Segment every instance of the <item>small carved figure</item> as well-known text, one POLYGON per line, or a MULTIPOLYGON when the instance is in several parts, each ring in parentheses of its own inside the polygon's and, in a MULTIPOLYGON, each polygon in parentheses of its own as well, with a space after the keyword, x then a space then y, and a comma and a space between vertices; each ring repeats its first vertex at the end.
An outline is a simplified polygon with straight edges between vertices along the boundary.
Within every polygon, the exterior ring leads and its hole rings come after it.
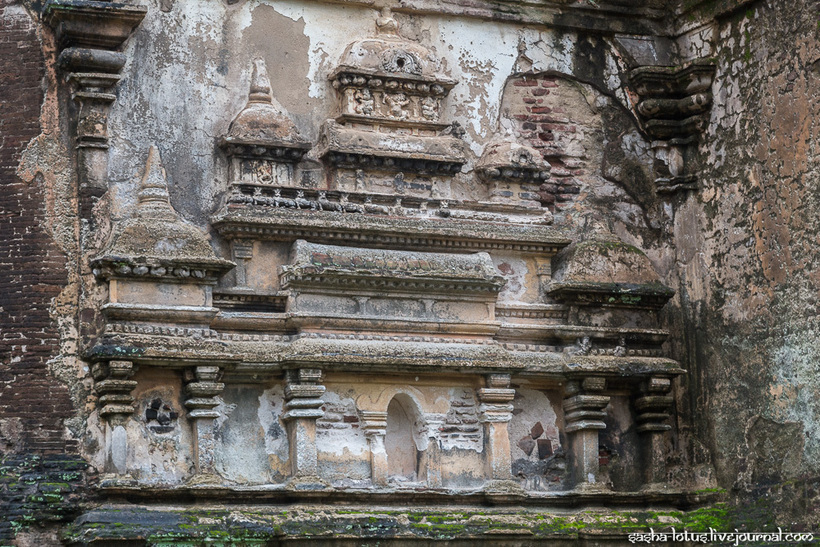
POLYGON ((294 201, 298 209, 315 209, 315 203, 312 201, 305 198, 303 190, 298 190, 297 195, 294 201))
POLYGON ((421 109, 422 115, 425 119, 433 121, 437 120, 439 116, 439 102, 432 97, 427 96, 421 102, 421 109))
POLYGON ((365 200, 364 207, 365 212, 373 214, 388 214, 389 212, 388 208, 384 206, 375 204, 372 203, 372 196, 368 195, 365 200))
POLYGON ((626 355, 627 351, 626 345, 626 341, 624 337, 620 337, 619 343, 614 350, 613 355, 617 357, 622 357, 626 355))
POLYGON ((408 115, 404 107, 409 104, 410 101, 404 93, 396 93, 394 94, 388 94, 385 96, 385 100, 390 110, 390 116, 403 120, 407 119, 408 115))
POLYGON ((582 339, 578 339, 576 343, 576 348, 573 354, 583 356, 591 354, 592 346, 589 337, 585 337, 582 339))
POLYGON ((338 203, 332 202, 328 200, 327 195, 325 191, 320 191, 318 198, 318 202, 320 210, 333 211, 342 211, 342 206, 338 203))
POLYGON ((356 113, 364 115, 372 115, 374 111, 374 99, 369 89, 364 88, 362 89, 357 89, 354 93, 355 106, 354 107, 356 113))

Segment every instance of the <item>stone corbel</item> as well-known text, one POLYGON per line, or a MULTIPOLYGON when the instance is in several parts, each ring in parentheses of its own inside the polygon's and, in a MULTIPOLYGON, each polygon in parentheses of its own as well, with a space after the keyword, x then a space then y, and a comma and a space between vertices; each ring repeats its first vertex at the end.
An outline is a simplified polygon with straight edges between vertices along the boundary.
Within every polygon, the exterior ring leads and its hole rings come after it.
POLYGON ((670 416, 670 410, 674 402, 674 398, 671 394, 671 379, 663 377, 652 377, 641 384, 639 393, 634 402, 635 409, 637 413, 637 430, 642 438, 642 443, 645 489, 651 489, 663 484, 666 479, 666 470, 665 466, 666 452, 664 445, 664 434, 671 429, 671 425, 666 422, 670 416))
POLYGON ((111 106, 116 99, 115 88, 120 79, 119 73, 126 61, 125 55, 117 51, 142 21, 147 12, 146 7, 92 0, 51 0, 44 9, 43 16, 45 23, 54 29, 60 54, 58 65, 73 89, 72 97, 79 104, 75 121, 75 137, 80 198, 80 215, 88 220, 96 200, 107 191, 108 133, 108 116, 111 106))
POLYGON ((496 490, 520 490, 520 486, 512 480, 511 463, 511 450, 508 425, 512 418, 513 407, 512 402, 515 396, 515 390, 510 387, 510 374, 489 374, 486 378, 486 387, 477 390, 477 395, 480 402, 479 411, 479 420, 483 425, 484 432, 485 472, 488 479, 487 490, 491 491, 496 490))
POLYGON ((220 413, 216 408, 220 403, 218 396, 224 389, 224 383, 219 382, 222 372, 219 366, 198 366, 185 371, 185 378, 186 382, 185 391, 188 397, 184 405, 189 409, 188 416, 193 423, 195 474, 189 482, 197 484, 206 484, 219 483, 220 479, 215 467, 215 421, 220 417, 220 413))
POLYGON ((681 66, 641 66, 632 70, 629 78, 633 90, 638 96, 637 111, 643 123, 644 129, 651 139, 655 157, 656 191, 660 194, 672 194, 677 192, 697 189, 697 169, 695 162, 699 140, 708 125, 709 115, 712 103, 711 87, 716 68, 715 59, 698 59, 681 66))
POLYGON ((318 476, 318 452, 316 442, 316 420, 324 415, 321 396, 326 390, 325 386, 321 385, 322 373, 320 369, 303 369, 288 370, 286 374, 285 401, 283 420, 286 424, 289 444, 289 457, 291 474, 289 487, 301 490, 324 488, 325 484, 318 476))
POLYGON ((571 479, 576 489, 606 489, 600 478, 599 457, 599 431, 607 428, 604 419, 606 415, 604 409, 610 401, 610 397, 602 394, 606 387, 606 379, 599 377, 588 377, 581 380, 568 381, 565 386, 565 398, 563 402, 565 425, 565 432, 569 439, 571 479))
POLYGON ((95 381, 94 388, 99 397, 99 415, 106 421, 106 457, 105 472, 113 478, 120 478, 127 475, 127 460, 128 444, 125 426, 127 421, 134 412, 134 399, 131 393, 138 383, 130 379, 137 369, 131 361, 109 361, 95 363, 92 367, 92 375, 95 381))

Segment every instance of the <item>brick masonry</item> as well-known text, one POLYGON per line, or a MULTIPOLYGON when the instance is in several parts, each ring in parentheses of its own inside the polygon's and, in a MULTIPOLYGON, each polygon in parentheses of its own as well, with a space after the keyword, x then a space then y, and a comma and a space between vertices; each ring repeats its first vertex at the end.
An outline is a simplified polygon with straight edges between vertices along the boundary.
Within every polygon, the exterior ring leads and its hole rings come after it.
POLYGON ((45 66, 40 42, 33 21, 19 5, 0 6, 0 186, 0 366, 0 513, 0 545, 24 530, 44 527, 71 517, 78 506, 78 485, 83 482, 87 463, 76 455, 79 450, 77 442, 64 439, 64 420, 71 415, 72 404, 67 388, 49 373, 48 361, 58 355, 60 340, 57 324, 49 315, 53 300, 67 283, 66 259, 44 227, 47 193, 40 178, 29 185, 17 176, 17 167, 29 142, 41 133, 40 114, 44 96, 43 85, 45 66))
POLYGON ((550 180, 539 188, 540 201, 553 211, 562 209, 574 202, 580 191, 580 183, 574 178, 584 174, 585 151, 579 147, 578 128, 575 122, 571 122, 560 100, 555 99, 562 85, 568 85, 568 81, 552 75, 541 75, 537 76, 524 76, 513 81, 513 98, 509 111, 517 125, 517 131, 526 144, 539 150, 552 167, 550 180))
POLYGON ((66 259, 44 228, 46 193, 38 182, 30 186, 17 178, 16 171, 22 153, 31 139, 40 133, 40 110, 43 99, 44 61, 38 37, 32 22, 18 9, 7 6, 0 10, 0 101, 0 183, 3 187, 0 197, 0 425, 0 450, 46 453, 61 453, 68 449, 76 451, 76 446, 67 447, 63 435, 63 420, 71 414, 71 402, 67 388, 50 375, 46 362, 59 353, 59 333, 49 312, 53 299, 67 283, 66 259))

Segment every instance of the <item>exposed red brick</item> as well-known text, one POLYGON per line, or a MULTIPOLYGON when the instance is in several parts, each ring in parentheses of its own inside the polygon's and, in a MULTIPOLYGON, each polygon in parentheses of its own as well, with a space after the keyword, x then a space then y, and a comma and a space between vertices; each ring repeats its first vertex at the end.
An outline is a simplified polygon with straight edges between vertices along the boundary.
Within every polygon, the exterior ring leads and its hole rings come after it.
POLYGON ((526 77, 524 78, 517 79, 513 82, 515 86, 526 87, 530 87, 539 85, 537 81, 532 79, 527 79, 526 77))
POLYGON ((0 182, 4 190, 0 193, 0 387, 0 418, 16 417, 23 421, 24 431, 20 449, 29 452, 50 453, 77 452, 77 442, 68 443, 63 439, 64 419, 71 415, 72 404, 67 388, 56 380, 48 369, 47 362, 59 353, 59 336, 56 325, 49 314, 53 299, 67 283, 66 259, 48 233, 44 231, 46 191, 38 184, 25 183, 16 176, 16 169, 26 145, 40 133, 40 111, 43 100, 42 82, 45 71, 44 59, 33 22, 21 16, 6 17, 6 6, 0 8, 0 105, 0 182))

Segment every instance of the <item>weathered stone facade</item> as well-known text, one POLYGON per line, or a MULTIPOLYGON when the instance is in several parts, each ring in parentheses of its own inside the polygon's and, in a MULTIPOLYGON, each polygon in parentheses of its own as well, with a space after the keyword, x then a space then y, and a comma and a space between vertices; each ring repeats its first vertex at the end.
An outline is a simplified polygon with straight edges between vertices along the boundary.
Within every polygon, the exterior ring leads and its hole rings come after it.
POLYGON ((628 533, 650 530, 818 530, 820 510, 818 384, 814 346, 817 291, 814 206, 818 168, 816 100, 820 60, 817 3, 641 1, 637 2, 197 0, 22 0, 0 7, 0 176, 2 181, 0 335, 0 543, 18 545, 273 545, 299 541, 349 545, 446 541, 499 545, 628 543, 628 533))

